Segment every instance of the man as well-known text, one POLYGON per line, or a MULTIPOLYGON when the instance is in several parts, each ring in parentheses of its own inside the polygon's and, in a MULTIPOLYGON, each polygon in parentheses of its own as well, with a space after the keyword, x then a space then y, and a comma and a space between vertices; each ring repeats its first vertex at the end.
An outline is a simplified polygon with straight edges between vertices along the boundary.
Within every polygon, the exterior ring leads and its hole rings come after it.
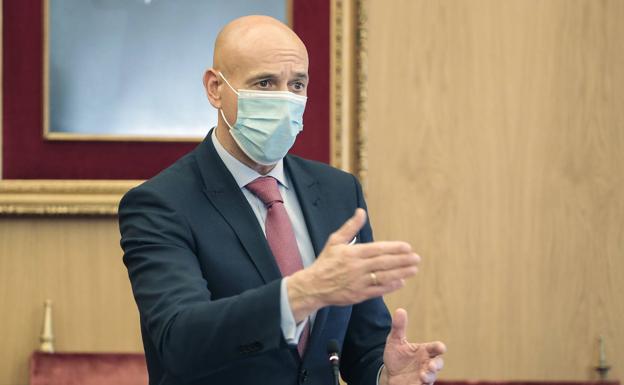
POLYGON ((333 380, 326 349, 329 340, 337 340, 342 349, 340 372, 348 384, 432 384, 442 366, 443 343, 414 344, 406 341, 407 312, 399 308, 392 321, 380 296, 404 286, 404 279, 415 275, 420 259, 405 242, 372 242, 372 230, 367 222, 362 191, 355 177, 325 165, 286 154, 302 127, 308 80, 308 57, 304 44, 288 27, 276 20, 265 16, 249 16, 232 21, 220 33, 215 44, 213 67, 205 73, 204 83, 209 101, 220 112, 217 126, 195 150, 152 179, 127 193, 121 202, 119 211, 124 257, 140 313, 141 328, 151 384, 330 384, 333 380))

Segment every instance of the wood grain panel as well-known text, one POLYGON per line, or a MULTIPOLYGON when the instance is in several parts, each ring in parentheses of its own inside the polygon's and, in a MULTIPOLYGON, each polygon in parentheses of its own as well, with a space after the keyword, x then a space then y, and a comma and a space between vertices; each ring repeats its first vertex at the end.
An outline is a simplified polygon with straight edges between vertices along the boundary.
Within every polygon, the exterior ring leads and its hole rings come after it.
POLYGON ((404 306, 410 314, 410 337, 418 340, 443 339, 449 346, 444 378, 581 380, 595 378, 592 368, 598 361, 597 337, 603 333, 614 378, 624 373, 624 205, 624 2, 619 0, 397 0, 368 2, 369 37, 368 90, 368 200, 377 238, 409 240, 424 258, 421 273, 402 290, 386 299, 390 307, 404 306))
POLYGON ((142 351, 137 309, 132 296, 125 268, 122 263, 116 219, 111 217, 96 218, 80 217, 62 218, 56 217, 24 218, 0 218, 0 311, 2 315, 0 323, 0 384, 28 384, 28 359, 32 351, 37 349, 43 314, 43 301, 48 298, 53 300, 53 316, 56 350, 61 351, 122 351, 127 352, 142 351))

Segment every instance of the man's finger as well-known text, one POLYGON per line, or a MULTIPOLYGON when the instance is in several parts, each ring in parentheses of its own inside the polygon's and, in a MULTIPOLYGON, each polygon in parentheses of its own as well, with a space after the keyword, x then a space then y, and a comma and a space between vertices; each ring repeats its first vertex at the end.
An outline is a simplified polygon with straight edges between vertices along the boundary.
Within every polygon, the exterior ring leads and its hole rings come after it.
POLYGON ((373 285, 366 287, 362 293, 366 297, 363 299, 368 299, 378 297, 380 297, 400 289, 405 286, 405 280, 400 279, 398 280, 384 282, 379 285, 375 286, 373 285))
POLYGON ((444 362, 442 358, 443 357, 437 357, 432 359, 431 359, 429 363, 429 370, 433 372, 436 372, 442 370, 444 366, 444 362))
POLYGON ((434 383, 437 378, 437 373, 433 373, 426 371, 422 371, 420 374, 420 379, 423 384, 430 384, 434 383))
POLYGON ((446 348, 445 344, 439 341, 435 341, 437 342, 431 342, 423 344, 422 343, 423 346, 426 350, 430 358, 432 358, 436 357, 445 353, 447 349, 446 348))
POLYGON ((369 271, 377 272, 397 269, 405 267, 418 267, 421 259, 416 253, 408 253, 406 254, 384 254, 370 258, 363 262, 362 267, 369 271))
MULTIPOLYGON (((377 280, 376 284, 382 286, 387 283, 400 280, 404 280, 413 276, 418 272, 418 267, 414 266, 407 266, 403 267, 398 267, 391 270, 383 271, 376 271, 375 273, 377 280)), ((371 282, 371 284, 375 285, 375 282, 371 282)))
POLYGON ((407 313, 404 309, 400 308, 396 310, 392 319, 392 327, 389 335, 389 339, 393 339, 397 341, 404 341, 406 338, 406 331, 408 319, 407 318, 407 313))
POLYGON ((409 243, 401 241, 377 241, 377 242, 358 244, 352 246, 354 251, 356 251, 361 258, 369 258, 385 254, 406 254, 412 252, 412 248, 409 243))
POLYGON ((330 236, 327 243, 330 245, 347 244, 354 238, 366 222, 367 216, 365 211, 361 208, 357 208, 353 216, 349 219, 337 230, 330 236))

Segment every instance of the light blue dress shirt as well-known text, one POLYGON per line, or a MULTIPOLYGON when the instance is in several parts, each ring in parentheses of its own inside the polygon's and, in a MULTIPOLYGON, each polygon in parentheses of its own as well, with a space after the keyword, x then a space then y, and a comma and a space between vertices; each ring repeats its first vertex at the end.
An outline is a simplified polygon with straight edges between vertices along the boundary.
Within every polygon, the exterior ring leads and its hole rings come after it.
MULTIPOLYGON (((316 257, 299 202, 290 180, 284 171, 283 160, 280 160, 266 176, 274 177, 278 182, 278 188, 283 199, 285 208, 291 221, 304 267, 311 265, 316 257)), ((264 176, 244 164, 227 152, 217 139, 215 131, 213 133, 211 139, 218 154, 242 191, 257 218, 262 229, 266 235, 265 226, 267 210, 263 202, 245 187, 249 183, 258 178, 264 176)), ((287 278, 283 278, 281 282, 280 304, 282 333, 287 343, 295 345, 297 344, 307 322, 310 322, 310 331, 313 324, 316 312, 303 322, 296 324, 288 299, 286 283, 287 278)))

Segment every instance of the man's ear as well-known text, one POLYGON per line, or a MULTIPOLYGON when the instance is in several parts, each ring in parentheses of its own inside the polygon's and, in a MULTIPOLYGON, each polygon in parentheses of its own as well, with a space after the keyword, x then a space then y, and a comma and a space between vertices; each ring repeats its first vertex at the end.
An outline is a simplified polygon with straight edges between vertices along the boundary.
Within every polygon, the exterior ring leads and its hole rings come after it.
POLYGON ((209 102, 214 108, 219 109, 221 108, 221 98, 217 71, 213 68, 209 68, 205 73, 203 77, 203 82, 209 102))

